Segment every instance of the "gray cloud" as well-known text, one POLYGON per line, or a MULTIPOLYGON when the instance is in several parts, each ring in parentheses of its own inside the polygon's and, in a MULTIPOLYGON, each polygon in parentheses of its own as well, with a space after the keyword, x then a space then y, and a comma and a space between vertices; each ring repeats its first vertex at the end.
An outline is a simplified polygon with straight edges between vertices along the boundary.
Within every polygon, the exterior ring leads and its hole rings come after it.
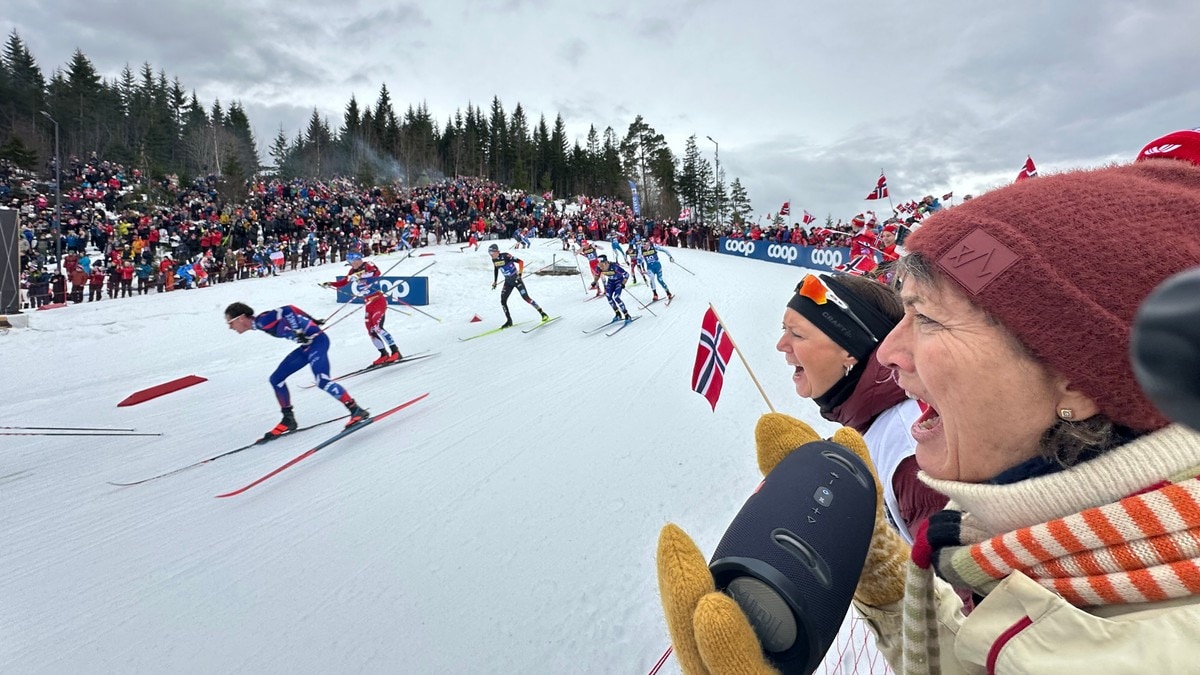
MULTIPOLYGON (((187 0, 76 3, 65 0, 10 0, 0 31, 17 30, 48 75, 80 48, 107 78, 146 62, 197 93, 203 103, 242 101, 263 149, 282 125, 289 139, 305 127, 314 107, 336 127, 352 94, 362 106, 372 105, 385 82, 399 111, 424 99, 439 123, 470 102, 486 107, 498 95, 509 111, 520 101, 532 120, 562 114, 572 138, 583 139, 589 125, 623 134, 639 113, 682 154, 686 137, 711 135, 721 143, 721 165, 729 180, 739 177, 760 213, 791 200, 794 208, 845 218, 873 204, 863 200, 883 167, 896 201, 955 190, 956 196, 1010 182, 1029 153, 1044 171, 1130 158, 1151 137, 1200 123, 1200 90, 1191 85, 1200 55, 1193 33, 1200 20, 1200 5, 1190 0, 1098 0, 1084 4, 1013 0, 1002 5, 948 5, 943 2, 809 4, 767 0, 748 5, 707 0, 605 0, 585 6, 539 0, 447 0, 441 3, 295 0, 282 4, 187 0)), ((700 148, 711 161, 711 144, 700 148)))

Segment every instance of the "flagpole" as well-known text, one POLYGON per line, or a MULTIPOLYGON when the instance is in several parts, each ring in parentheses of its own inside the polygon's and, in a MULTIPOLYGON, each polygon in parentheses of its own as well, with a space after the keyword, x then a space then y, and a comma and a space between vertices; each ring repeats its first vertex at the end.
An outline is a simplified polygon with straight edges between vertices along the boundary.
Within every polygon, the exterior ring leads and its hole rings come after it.
POLYGON ((713 313, 733 347, 736 352, 749 373, 752 380, 772 413, 776 411, 760 383, 750 367, 748 362, 736 344, 727 328, 711 303, 710 302, 709 308, 713 313))
MULTIPOLYGON (((888 192, 889 207, 895 212, 895 208, 890 195, 890 188, 888 192)), ((885 173, 882 167, 881 168, 881 176, 886 174, 885 173)))

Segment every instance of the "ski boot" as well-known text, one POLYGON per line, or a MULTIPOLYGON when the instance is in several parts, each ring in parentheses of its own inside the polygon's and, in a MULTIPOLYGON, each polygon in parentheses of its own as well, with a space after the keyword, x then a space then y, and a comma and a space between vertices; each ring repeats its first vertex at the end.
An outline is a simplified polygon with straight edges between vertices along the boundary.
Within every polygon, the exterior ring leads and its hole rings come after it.
POLYGON ((370 366, 379 366, 384 364, 388 362, 390 356, 386 350, 380 350, 380 356, 373 360, 370 366))
POLYGON ((511 319, 512 318, 508 318, 504 324, 500 326, 500 329, 505 329, 513 326, 514 325, 511 319))
POLYGON ((550 319, 549 315, 544 312, 544 310, 539 309, 539 312, 541 316, 541 321, 544 322, 549 320, 550 319))
POLYGON ((344 428, 349 428, 364 421, 370 417, 370 413, 357 404, 353 399, 344 404, 350 413, 350 418, 344 428))
POLYGON ((398 348, 394 345, 392 345, 391 350, 391 354, 386 357, 385 363, 392 363, 400 361, 403 358, 398 348))
POLYGON ((626 323, 628 323, 632 321, 632 317, 626 310, 623 314, 623 318, 626 323))
POLYGON ((653 301, 657 301, 660 299, 658 293, 657 295, 657 291, 654 291, 652 297, 652 303, 653 301))
POLYGON ((282 408, 283 417, 279 424, 278 424, 264 435, 260 442, 265 442, 269 441, 296 430, 298 425, 295 419, 292 406, 282 408))

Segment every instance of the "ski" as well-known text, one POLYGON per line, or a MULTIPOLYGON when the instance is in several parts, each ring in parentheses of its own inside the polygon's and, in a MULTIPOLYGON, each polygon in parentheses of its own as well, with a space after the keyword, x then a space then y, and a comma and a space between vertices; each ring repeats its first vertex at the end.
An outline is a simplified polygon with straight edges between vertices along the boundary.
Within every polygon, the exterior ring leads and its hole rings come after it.
POLYGON ((627 320, 623 321, 622 324, 615 329, 604 334, 608 337, 611 337, 615 335, 635 321, 641 317, 640 315, 636 315, 627 320))
POLYGON ((619 318, 614 318, 607 323, 596 328, 582 331, 585 334, 589 335, 594 334, 612 327, 615 324, 624 320, 619 318))
POLYGON ((508 328, 519 326, 529 322, 527 321, 521 321, 523 322, 518 322, 506 328, 496 328, 471 336, 463 338, 463 337, 457 338, 461 341, 467 341, 483 337, 504 331, 508 328))
POLYGON ((585 302, 604 297, 603 293, 599 294, 593 295, 585 299, 584 303, 585 302))
POLYGON ((379 414, 368 418, 354 425, 348 427, 268 473, 243 487, 215 496, 220 499, 238 495, 262 483, 303 460, 311 456, 320 450, 344 438, 352 433, 368 426, 426 398, 429 394, 425 393, 379 414))
POLYGON ((0 436, 45 436, 49 437, 64 436, 110 437, 131 437, 162 436, 162 433, 137 433, 115 432, 85 431, 78 432, 42 431, 24 431, 20 432, 12 431, 0 431, 0 436))
MULTIPOLYGON (((331 381, 340 381, 370 372, 382 369, 387 367, 424 359, 437 355, 441 352, 434 352, 427 350, 403 357, 397 361, 384 363, 377 365, 370 365, 361 369, 349 372, 332 379, 331 381)), ((302 389, 314 388, 316 383, 310 383, 301 386, 302 389)))
POLYGON ((92 427, 59 427, 37 426, 0 426, 0 429, 7 430, 42 430, 65 431, 99 431, 122 432, 135 432, 135 428, 92 427))
POLYGON ((520 332, 527 334, 531 332, 547 325, 563 317, 559 316, 555 316, 541 322, 527 329, 524 329, 520 332))
MULTIPOLYGON (((213 461, 248 449, 266 444, 271 441, 260 439, 252 443, 196 462, 170 471, 143 479, 130 482, 119 482, 107 481, 110 485, 126 487, 144 483, 161 478, 177 474, 213 461)), ((327 420, 299 428, 293 431, 285 433, 270 440, 274 440, 300 432, 326 425, 347 418, 348 414, 343 416, 327 420)))

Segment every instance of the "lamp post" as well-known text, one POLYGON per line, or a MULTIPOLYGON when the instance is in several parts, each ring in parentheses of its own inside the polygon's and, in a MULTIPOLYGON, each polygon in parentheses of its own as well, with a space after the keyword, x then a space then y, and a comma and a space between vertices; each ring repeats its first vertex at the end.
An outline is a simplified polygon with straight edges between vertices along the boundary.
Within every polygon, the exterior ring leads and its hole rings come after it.
POLYGON ((721 226, 722 206, 721 201, 720 184, 719 144, 710 136, 706 136, 707 140, 713 143, 715 148, 714 152, 715 162, 715 172, 714 176, 716 205, 717 207, 717 226, 721 226))
POLYGON ((41 114, 51 121, 54 125, 55 131, 55 176, 56 180, 55 221, 53 231, 55 241, 56 263, 56 271, 61 275, 62 267, 61 244, 61 234, 60 230, 61 224, 61 159, 59 151, 59 123, 47 112, 41 110, 41 114))

